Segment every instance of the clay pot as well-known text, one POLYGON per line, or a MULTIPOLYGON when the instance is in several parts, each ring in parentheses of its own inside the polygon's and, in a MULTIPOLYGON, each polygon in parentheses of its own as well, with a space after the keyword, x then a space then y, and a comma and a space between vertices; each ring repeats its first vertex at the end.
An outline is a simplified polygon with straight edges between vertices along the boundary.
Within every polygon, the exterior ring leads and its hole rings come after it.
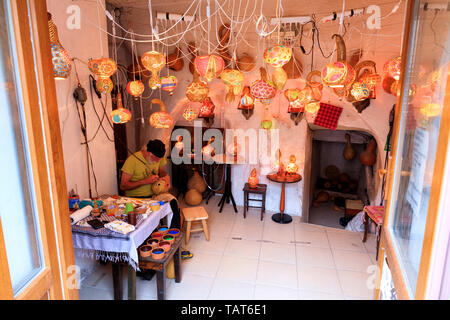
POLYGON ((355 151, 352 146, 351 143, 351 138, 349 134, 345 134, 345 137, 347 141, 346 145, 343 151, 343 157, 347 160, 352 160, 355 156, 355 151))
POLYGON ((139 253, 141 257, 148 257, 153 254, 152 253, 153 247, 149 245, 144 245, 139 248, 139 253))
POLYGON ((165 241, 170 242, 168 243, 173 244, 175 240, 175 237, 173 235, 165 234, 167 235, 163 236, 162 240, 165 241))
POLYGON ((318 193, 316 198, 313 203, 313 206, 316 207, 317 207, 319 203, 326 202, 329 200, 329 194, 326 192, 322 191, 318 193))
POLYGON ((172 229, 168 229, 167 235, 172 235, 170 236, 178 237, 181 233, 180 229, 174 228, 170 228, 172 229))
POLYGON ((136 214, 133 210, 132 212, 128 212, 127 217, 128 215, 128 223, 134 226, 135 226, 137 222, 136 215, 136 214))
POLYGON ((162 232, 157 231, 151 234, 151 238, 158 239, 156 240, 161 240, 164 235, 162 232))
POLYGON ((194 189, 198 191, 199 193, 203 193, 206 189, 207 188, 206 184, 204 180, 200 175, 197 170, 195 170, 192 176, 188 181, 187 185, 188 189, 194 189))
POLYGON ((167 252, 170 251, 171 247, 171 243, 167 241, 160 241, 159 243, 159 247, 163 249, 165 251, 163 252, 167 252))
POLYGON ((169 54, 167 60, 167 64, 169 67, 171 69, 175 71, 179 71, 183 68, 184 64, 184 62, 182 58, 181 57, 181 51, 179 47, 176 47, 175 52, 171 54, 169 54))
POLYGON ((376 155, 375 151, 377 146, 376 141, 373 139, 371 139, 367 145, 366 149, 360 156, 360 162, 364 165, 368 166, 372 166, 376 161, 376 155))
POLYGON ((160 226, 157 231, 157 232, 161 232, 163 235, 163 236, 167 234, 169 228, 166 226, 160 226))
POLYGON ((195 189, 191 189, 187 191, 184 197, 185 202, 189 205, 192 206, 194 206, 199 205, 202 201, 202 194, 200 193, 195 189))
POLYGON ((156 248, 158 246, 159 240, 155 238, 150 238, 152 239, 147 240, 146 244, 152 247, 152 248, 156 248))
POLYGON ((151 251, 151 255, 154 260, 159 260, 164 258, 165 254, 164 248, 158 247, 156 248, 155 248, 151 251))
POLYGON ((247 72, 252 71, 255 66, 255 62, 254 58, 245 53, 244 54, 244 55, 239 58, 237 62, 238 68, 240 71, 247 72))
POLYGON ((162 179, 160 179, 152 185, 152 192, 156 195, 157 195, 168 192, 167 185, 167 184, 166 180, 162 179))

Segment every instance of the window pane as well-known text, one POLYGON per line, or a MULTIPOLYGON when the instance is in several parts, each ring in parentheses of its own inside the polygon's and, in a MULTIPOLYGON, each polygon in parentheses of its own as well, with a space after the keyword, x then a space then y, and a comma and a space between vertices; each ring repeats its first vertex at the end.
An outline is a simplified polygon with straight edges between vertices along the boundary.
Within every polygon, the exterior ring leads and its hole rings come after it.
POLYGON ((450 53, 450 13, 446 11, 423 10, 424 1, 420 1, 420 6, 416 7, 418 13, 414 20, 412 38, 412 49, 410 53, 408 69, 405 83, 404 102, 402 109, 394 187, 392 196, 390 222, 390 232, 393 239, 396 252, 411 298, 415 295, 426 222, 430 197, 430 192, 433 180, 441 177, 432 177, 436 158, 444 155, 437 154, 437 147, 449 67, 450 53))
POLYGON ((2 223, 7 256, 13 289, 15 295, 38 273, 42 266, 40 237, 34 199, 31 174, 28 155, 28 145, 26 139, 21 100, 20 85, 16 77, 18 73, 14 66, 17 66, 14 44, 14 37, 11 32, 9 11, 4 1, 0 1, 0 25, 4 26, 0 32, 0 96, 0 101, 2 112, 0 119, 0 149, 2 153, 0 160, 1 173, 0 180, 0 216, 2 223))

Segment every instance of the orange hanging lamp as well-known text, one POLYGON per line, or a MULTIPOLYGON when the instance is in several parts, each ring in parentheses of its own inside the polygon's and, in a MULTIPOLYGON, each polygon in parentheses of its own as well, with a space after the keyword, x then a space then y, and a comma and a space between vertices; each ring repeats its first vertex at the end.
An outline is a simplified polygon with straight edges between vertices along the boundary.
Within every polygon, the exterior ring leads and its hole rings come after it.
POLYGON ((223 58, 216 55, 212 54, 210 55, 197 56, 194 60, 194 65, 195 69, 199 74, 202 77, 208 82, 210 82, 217 78, 221 74, 224 69, 225 65, 223 58))
POLYGON ((110 114, 110 118, 113 123, 116 124, 122 124, 127 122, 131 120, 131 112, 123 107, 122 99, 122 95, 120 91, 117 96, 117 109, 113 110, 110 114))
POLYGON ((51 51, 53 67, 54 78, 58 80, 68 78, 70 74, 72 65, 70 58, 67 52, 64 48, 59 41, 57 29, 56 25, 53 23, 51 14, 47 12, 48 20, 48 26, 49 30, 51 51))
POLYGON ((166 110, 164 103, 159 99, 153 99, 150 104, 159 104, 160 106, 160 111, 155 112, 150 116, 149 121, 150 125, 155 128, 160 128, 165 129, 170 128, 173 124, 173 120, 169 113, 166 110))
POLYGON ((155 51, 150 51, 145 53, 141 56, 141 60, 142 64, 145 68, 151 72, 151 76, 149 80, 149 85, 152 90, 158 89, 161 85, 160 77, 158 76, 158 72, 165 66, 166 62, 166 58, 162 53, 155 51))
POLYGON ((144 84, 139 80, 136 80, 128 82, 126 89, 129 94, 136 98, 137 98, 144 92, 145 88, 144 84))
POLYGON ((110 77, 115 73, 117 69, 117 65, 115 61, 109 58, 102 58, 98 59, 94 59, 89 61, 88 66, 89 70, 99 77, 96 82, 96 86, 99 91, 104 94, 107 94, 111 92, 113 88, 113 83, 110 77))

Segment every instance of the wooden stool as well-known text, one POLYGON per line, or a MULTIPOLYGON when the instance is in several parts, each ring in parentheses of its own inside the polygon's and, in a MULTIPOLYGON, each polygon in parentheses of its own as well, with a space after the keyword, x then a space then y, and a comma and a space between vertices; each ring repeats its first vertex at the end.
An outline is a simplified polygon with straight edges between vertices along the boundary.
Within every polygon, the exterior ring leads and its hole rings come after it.
POLYGON ((191 232, 195 232, 202 231, 205 233, 206 240, 209 241, 210 237, 206 219, 207 220, 209 218, 208 214, 205 209, 201 205, 196 207, 192 207, 182 208, 181 211, 184 217, 184 219, 187 223, 185 243, 188 244, 190 239, 191 232), (192 223, 200 220, 203 226, 196 229, 192 229, 192 223))
POLYGON ((248 208, 261 208, 261 222, 263 219, 263 215, 265 211, 265 201, 267 185, 265 184, 258 184, 256 188, 250 188, 249 184, 247 183, 246 182, 243 190, 244 192, 244 218, 246 218, 246 213, 248 210, 248 208), (249 198, 249 194, 261 194, 263 199, 259 199, 249 198), (251 206, 249 205, 249 201, 256 201, 261 202, 261 206, 251 206))
POLYGON ((377 246, 376 260, 378 260, 378 253, 380 238, 380 233, 384 218, 384 206, 365 206, 363 210, 364 212, 364 234, 362 242, 366 242, 369 224, 369 219, 373 221, 376 224, 377 228, 376 240, 377 246))

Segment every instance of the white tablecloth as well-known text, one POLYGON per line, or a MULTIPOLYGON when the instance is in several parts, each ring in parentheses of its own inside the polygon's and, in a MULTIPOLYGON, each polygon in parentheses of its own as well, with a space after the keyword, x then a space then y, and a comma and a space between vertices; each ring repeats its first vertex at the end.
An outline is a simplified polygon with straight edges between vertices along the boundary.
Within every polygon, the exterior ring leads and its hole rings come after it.
POLYGON ((137 226, 136 230, 130 233, 128 238, 119 238, 99 236, 94 236, 86 233, 72 232, 73 243, 76 254, 83 256, 89 256, 95 259, 103 259, 115 262, 122 261, 126 261, 136 269, 138 269, 138 252, 137 248, 143 243, 159 224, 160 220, 167 216, 167 222, 170 227, 173 214, 169 203, 165 203, 158 211, 149 213, 151 214, 137 226))

